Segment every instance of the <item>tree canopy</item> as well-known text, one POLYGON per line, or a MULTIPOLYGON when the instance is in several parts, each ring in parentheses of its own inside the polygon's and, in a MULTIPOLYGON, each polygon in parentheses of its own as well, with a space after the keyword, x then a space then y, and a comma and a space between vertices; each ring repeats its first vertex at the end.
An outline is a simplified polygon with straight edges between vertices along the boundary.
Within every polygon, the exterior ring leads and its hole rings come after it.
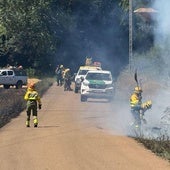
MULTIPOLYGON (((63 64, 68 67, 70 67, 75 71, 74 69, 85 62, 85 57, 89 56, 101 62, 105 67, 117 72, 125 65, 128 63, 128 10, 129 0, 85 0, 24 0, 1 0, 0 5, 0 67, 7 65, 5 64, 18 65, 22 65, 26 68, 34 68, 42 72, 46 70, 53 71, 57 64, 63 64)), ((148 0, 141 0, 141 3, 147 5, 150 1, 148 0)), ((143 38, 137 36, 136 34, 137 39, 143 38)), ((142 4, 138 3, 138 7, 142 4)), ((137 31, 139 28, 135 27, 137 31)))

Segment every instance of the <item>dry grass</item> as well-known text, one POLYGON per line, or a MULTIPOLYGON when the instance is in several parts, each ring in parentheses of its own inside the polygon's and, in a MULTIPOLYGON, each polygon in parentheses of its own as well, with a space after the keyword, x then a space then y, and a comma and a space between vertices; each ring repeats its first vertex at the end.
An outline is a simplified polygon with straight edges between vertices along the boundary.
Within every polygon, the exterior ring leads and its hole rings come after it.
POLYGON ((143 144, 146 148, 150 150, 157 155, 170 161, 170 141, 169 137, 165 136, 162 136, 156 139, 150 139, 140 138, 136 138, 137 141, 143 144))
MULTIPOLYGON (((26 88, 18 89, 12 88, 8 89, 0 88, 0 94, 1 92, 0 99, 0 105, 1 103, 0 112, 0 127, 4 126, 7 123, 13 118, 17 116, 25 109, 26 105, 26 103, 23 98, 26 91, 26 88)), ((42 96, 47 89, 53 84, 54 80, 55 79, 49 78, 47 78, 42 80, 36 79, 29 79, 29 83, 32 82, 36 83, 36 88, 40 95, 42 96)))

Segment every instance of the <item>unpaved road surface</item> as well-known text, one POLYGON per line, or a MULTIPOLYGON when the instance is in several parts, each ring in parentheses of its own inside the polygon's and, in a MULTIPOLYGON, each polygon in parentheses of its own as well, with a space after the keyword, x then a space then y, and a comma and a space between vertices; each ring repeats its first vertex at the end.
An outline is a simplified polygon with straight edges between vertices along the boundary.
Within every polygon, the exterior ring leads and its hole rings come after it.
POLYGON ((47 92, 42 99, 42 110, 39 111, 39 127, 34 129, 32 125, 29 129, 25 127, 25 122, 26 116, 25 112, 0 129, 0 170, 170 170, 170 166, 168 162, 156 156, 132 139, 122 135, 120 135, 119 128, 115 128, 119 126, 119 125, 116 121, 121 118, 117 115, 117 109, 118 105, 115 103, 109 103, 106 101, 98 101, 90 100, 84 103, 80 103, 80 94, 74 94, 74 92, 64 92, 62 87, 57 87, 55 83, 47 92), (116 126, 112 126, 113 123, 116 126))

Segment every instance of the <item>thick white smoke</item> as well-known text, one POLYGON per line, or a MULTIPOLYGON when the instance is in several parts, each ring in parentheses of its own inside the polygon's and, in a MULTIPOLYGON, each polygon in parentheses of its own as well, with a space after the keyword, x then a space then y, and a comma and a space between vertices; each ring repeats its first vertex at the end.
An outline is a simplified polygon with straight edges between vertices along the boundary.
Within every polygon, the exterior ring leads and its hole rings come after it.
POLYGON ((169 68, 168 68, 170 65, 169 55, 170 49, 169 51, 170 39, 170 20, 169 13, 170 1, 168 0, 156 0, 154 4, 153 5, 154 8, 158 11, 156 17, 157 25, 156 23, 155 36, 155 45, 158 46, 162 47, 162 58, 167 65, 166 65, 165 72, 167 73, 169 72, 169 68))
MULTIPOLYGON (((155 130, 152 128, 156 127, 157 128, 155 132, 150 131, 150 135, 152 133, 156 135, 157 136, 162 135, 166 132, 169 137, 170 133, 169 129, 170 121, 170 108, 169 110, 170 105, 169 100, 170 102, 170 76, 170 72, 169 68, 170 64, 169 56, 170 50, 169 51, 170 41, 170 20, 169 13, 170 1, 168 0, 155 0, 154 5, 153 3, 153 8, 157 10, 157 12, 154 16, 156 17, 155 32, 154 37, 155 41, 155 45, 156 47, 160 47, 161 53, 161 58, 164 62, 164 64, 161 71, 162 72, 160 78, 157 83, 158 83, 160 88, 157 91, 153 97, 152 102, 153 100, 153 106, 152 111, 149 112, 149 114, 146 114, 147 118, 148 119, 150 124, 151 130, 155 130)), ((153 87, 149 88, 152 89, 153 87)), ((157 69, 156 67, 155 70, 157 69)))
POLYGON ((156 17, 157 23, 157 28, 155 34, 156 42, 161 42, 162 40, 162 43, 165 42, 170 35, 170 20, 169 13, 170 1, 168 0, 156 0, 154 4, 154 8, 157 9, 158 12, 156 17))
MULTIPOLYGON (((145 116, 148 123, 144 128, 142 134, 143 132, 144 137, 158 137, 162 135, 166 132, 170 135, 170 132, 166 131, 170 128, 170 83, 168 84, 168 75, 170 63, 169 56, 169 51, 163 49, 169 49, 167 48, 170 43, 170 19, 169 15, 170 0, 156 0, 152 7, 158 12, 153 14, 153 16, 156 17, 155 32, 154 36, 155 42, 155 46, 161 46, 161 58, 164 60, 165 66, 163 64, 163 70, 159 79, 159 70, 157 66, 160 62, 150 59, 149 61, 150 54, 145 58, 140 57, 133 59, 134 65, 133 67, 138 69, 138 80, 142 79, 143 97, 143 102, 148 100, 152 100, 153 104, 152 109, 146 111, 145 116)), ((92 108, 89 108, 89 112, 85 112, 85 115, 83 115, 87 120, 91 120, 99 128, 104 129, 114 134, 127 135, 136 135, 136 133, 131 125, 134 121, 130 110, 129 98, 133 90, 136 85, 134 78, 134 73, 129 73, 129 69, 125 69, 119 76, 116 81, 116 92, 113 103, 93 103, 95 108, 93 112, 92 108), (101 114, 97 117, 96 114, 101 114), (92 115, 94 111, 95 112, 96 113, 92 115)), ((93 44, 93 49, 98 49, 92 53, 97 55, 95 56, 101 56, 102 59, 107 54, 107 50, 103 48, 99 48, 93 44)), ((109 61, 111 65, 113 63, 109 61)), ((152 52, 151 50, 151 55, 153 55, 152 52)))
MULTIPOLYGON (((142 137, 155 138, 165 135, 170 136, 170 74, 170 63, 169 56, 170 52, 169 48, 170 44, 170 19, 169 14, 170 0, 155 0, 155 3, 151 7, 157 11, 156 13, 153 13, 154 21, 156 21, 154 26, 155 30, 154 35, 155 44, 155 48, 159 47, 160 52, 161 56, 160 61, 164 61, 162 66, 160 78, 158 69, 159 61, 153 60, 149 55, 153 56, 152 51, 146 55, 149 57, 145 57, 133 58, 133 67, 138 69, 138 78, 142 80, 143 96, 143 102, 148 100, 152 100, 153 105, 151 109, 145 112, 145 119, 147 120, 147 124, 143 126, 143 129, 141 133, 142 137)), ((134 78, 134 74, 129 74, 127 69, 127 72, 122 72, 116 82, 117 86, 115 100, 113 106, 113 115, 102 123, 107 127, 114 130, 120 134, 136 136, 137 135, 136 131, 132 129, 130 125, 133 120, 130 110, 129 98, 133 90, 136 85, 134 78)))

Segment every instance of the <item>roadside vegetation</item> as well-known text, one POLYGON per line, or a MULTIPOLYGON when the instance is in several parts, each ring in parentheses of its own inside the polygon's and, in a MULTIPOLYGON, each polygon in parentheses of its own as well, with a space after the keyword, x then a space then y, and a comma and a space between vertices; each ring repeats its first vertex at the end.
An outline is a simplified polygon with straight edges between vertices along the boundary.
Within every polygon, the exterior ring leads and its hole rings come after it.
POLYGON ((161 136, 155 139, 148 139, 140 137, 136 137, 135 140, 139 141, 138 142, 143 144, 146 148, 150 150, 157 155, 163 158, 168 160, 170 163, 170 138, 167 136, 163 136, 165 135, 161 136))
MULTIPOLYGON (((24 95, 26 91, 26 88, 18 89, 12 88, 8 89, 0 88, 0 94, 1 92, 0 99, 1 106, 0 109, 0 127, 1 127, 8 123, 13 118, 17 117, 26 107, 26 103, 24 99, 24 95)), ((36 88, 40 95, 41 97, 53 83, 54 82, 54 78, 45 78, 43 79, 42 79, 36 83, 36 88)))

